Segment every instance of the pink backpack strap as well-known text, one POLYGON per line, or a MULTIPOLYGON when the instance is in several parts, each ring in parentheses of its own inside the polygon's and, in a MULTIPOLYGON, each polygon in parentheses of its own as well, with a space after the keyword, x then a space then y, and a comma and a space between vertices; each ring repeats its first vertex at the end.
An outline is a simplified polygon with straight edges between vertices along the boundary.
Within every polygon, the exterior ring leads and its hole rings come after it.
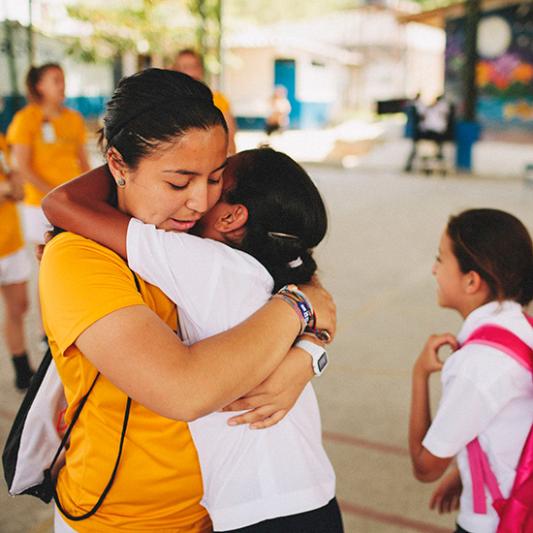
POLYGON ((476 438, 467 445, 468 458, 472 482, 473 500, 473 504, 474 512, 478 514, 486 514, 487 508, 484 488, 485 484, 489 490, 493 501, 502 498, 502 494, 499 488, 497 480, 490 466, 486 455, 482 449, 477 438, 476 438))
MULTIPOLYGON (((492 324, 486 324, 476 329, 466 340, 462 346, 473 343, 486 345, 497 349, 507 354, 528 370, 533 373, 533 351, 528 345, 512 332, 500 326, 492 324)), ((526 318, 533 323, 533 318, 525 316, 526 318)))
MULTIPOLYGON (((505 328, 491 324, 486 324, 476 329, 461 346, 472 343, 487 345, 502 351, 514 359, 520 364, 533 373, 533 350, 515 334, 505 328)), ((474 512, 478 514, 486 514, 487 509, 484 486, 487 486, 493 501, 503 498, 496 478, 491 468, 487 457, 480 445, 478 438, 474 438, 467 446, 468 459, 472 482, 474 512)), ((533 318, 525 314, 526 319, 533 327, 533 318)))

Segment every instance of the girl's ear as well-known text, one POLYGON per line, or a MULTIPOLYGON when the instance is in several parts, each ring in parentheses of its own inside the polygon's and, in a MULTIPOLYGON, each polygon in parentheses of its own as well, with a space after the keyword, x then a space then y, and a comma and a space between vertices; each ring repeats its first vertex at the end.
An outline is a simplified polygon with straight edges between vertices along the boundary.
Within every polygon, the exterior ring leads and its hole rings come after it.
POLYGON ((126 178, 127 174, 126 169, 126 165, 123 160, 121 154, 112 146, 107 152, 106 157, 108 166, 113 177, 115 181, 119 187, 124 187, 126 183, 126 178))
POLYGON ((218 219, 215 224, 215 229, 224 234, 232 233, 243 229, 248 221, 248 215, 249 217, 248 209, 242 204, 226 204, 227 208, 218 219))
POLYGON ((481 290, 487 289, 487 285, 483 278, 478 273, 474 271, 469 271, 465 276, 465 284, 466 282, 465 290, 467 294, 472 295, 477 293, 481 290))

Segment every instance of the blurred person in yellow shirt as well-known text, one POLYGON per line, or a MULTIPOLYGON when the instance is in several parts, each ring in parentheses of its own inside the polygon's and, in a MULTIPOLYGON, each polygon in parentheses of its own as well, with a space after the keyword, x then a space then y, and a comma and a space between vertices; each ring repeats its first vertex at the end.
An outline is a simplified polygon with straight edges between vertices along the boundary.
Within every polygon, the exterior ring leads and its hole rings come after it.
POLYGON ((0 292, 4 301, 5 311, 3 329, 4 339, 11 354, 16 376, 15 383, 17 389, 24 390, 29 386, 33 371, 29 364, 24 337, 24 316, 28 308, 27 287, 31 269, 30 262, 25 249, 17 209, 16 202, 22 198, 22 188, 16 177, 9 169, 7 144, 3 135, 0 134, 0 282, 0 292))
MULTIPOLYGON (((186 74, 199 81, 204 81, 205 73, 203 59, 195 50, 187 48, 182 50, 177 53, 172 69, 186 74)), ((232 155, 236 153, 235 137, 236 129, 236 124, 235 119, 231 111, 230 103, 227 99, 221 92, 213 90, 213 100, 215 105, 223 114, 228 127, 228 136, 229 140, 228 147, 228 154, 232 155)))
POLYGON ((7 131, 7 141, 12 150, 13 166, 20 174, 25 183, 23 216, 25 237, 28 242, 39 244, 44 242, 44 234, 50 227, 40 207, 42 199, 50 190, 88 170, 89 166, 85 145, 86 141, 86 131, 82 116, 77 112, 64 106, 65 94, 65 79, 63 69, 57 63, 50 63, 37 67, 31 67, 27 75, 26 82, 29 103, 16 114, 7 131))

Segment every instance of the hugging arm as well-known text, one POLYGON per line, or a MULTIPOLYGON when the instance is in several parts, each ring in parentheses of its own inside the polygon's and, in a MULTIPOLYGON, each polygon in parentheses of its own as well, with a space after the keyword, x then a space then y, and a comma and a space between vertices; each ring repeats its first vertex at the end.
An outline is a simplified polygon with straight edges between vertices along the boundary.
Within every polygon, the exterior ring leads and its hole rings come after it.
MULTIPOLYGON (((272 300, 250 318, 235 328, 189 347, 180 342, 176 335, 142 300, 135 288, 130 273, 119 259, 103 249, 90 248, 80 239, 73 241, 60 236, 49 243, 40 268, 40 288, 43 311, 49 328, 66 331, 65 336, 56 338, 55 342, 63 354, 74 344, 95 367, 115 385, 135 400, 163 416, 179 420, 191 420, 221 408, 241 396, 266 379, 285 357, 300 328, 299 318, 286 303, 278 299, 272 300), (98 302, 99 315, 95 318, 87 304, 88 293, 93 303, 98 302)), ((328 295, 319 291, 312 295, 313 304, 320 307, 324 325, 334 328, 334 308, 328 295)))
POLYGON ((44 199, 42 205, 43 211, 50 222, 55 226, 91 239, 114 251, 125 258, 126 254, 126 241, 127 229, 130 217, 110 205, 109 200, 112 189, 112 177, 106 164, 88 172, 77 178, 51 191, 44 199))
MULTIPOLYGON (((259 385, 231 404, 225 407, 223 411, 237 411, 248 410, 247 412, 234 417, 227 422, 231 425, 250 424, 251 429, 265 429, 274 425, 283 419, 294 405, 305 387, 314 376, 310 355, 302 349, 293 347, 277 368, 259 385)), ((306 336, 306 340, 319 344, 316 338, 306 336)))

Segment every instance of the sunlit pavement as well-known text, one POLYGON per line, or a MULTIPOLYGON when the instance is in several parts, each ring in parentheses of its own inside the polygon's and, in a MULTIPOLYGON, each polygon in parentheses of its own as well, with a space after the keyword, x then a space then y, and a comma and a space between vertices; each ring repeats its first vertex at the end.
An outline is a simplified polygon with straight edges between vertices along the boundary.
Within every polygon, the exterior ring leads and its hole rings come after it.
MULTIPOLYGON (((444 532, 453 530, 454 516, 438 516, 427 508, 433 486, 420 484, 412 478, 406 443, 411 365, 427 335, 433 332, 456 331, 461 322, 451 312, 440 310, 435 306, 434 283, 430 271, 440 234, 449 214, 470 207, 497 207, 516 213, 533 232, 533 188, 524 187, 521 181, 463 178, 425 178, 385 171, 368 172, 309 165, 308 170, 316 180, 328 205, 331 230, 317 254, 322 281, 334 293, 338 306, 338 334, 330 350, 332 363, 325 375, 315 381, 322 412, 325 445, 337 472, 338 490, 347 532, 444 532)), ((4 489, 0 493, 0 533, 49 533, 52 527, 51 508, 30 497, 10 498, 4 489)), ((4 440, 21 396, 14 391, 12 371, 5 346, 0 344, 0 439, 4 440)), ((36 309, 34 300, 28 319, 28 337, 33 359, 36 365, 40 356, 35 331, 36 309)), ((438 377, 433 384, 434 401, 438 399, 438 377)))

